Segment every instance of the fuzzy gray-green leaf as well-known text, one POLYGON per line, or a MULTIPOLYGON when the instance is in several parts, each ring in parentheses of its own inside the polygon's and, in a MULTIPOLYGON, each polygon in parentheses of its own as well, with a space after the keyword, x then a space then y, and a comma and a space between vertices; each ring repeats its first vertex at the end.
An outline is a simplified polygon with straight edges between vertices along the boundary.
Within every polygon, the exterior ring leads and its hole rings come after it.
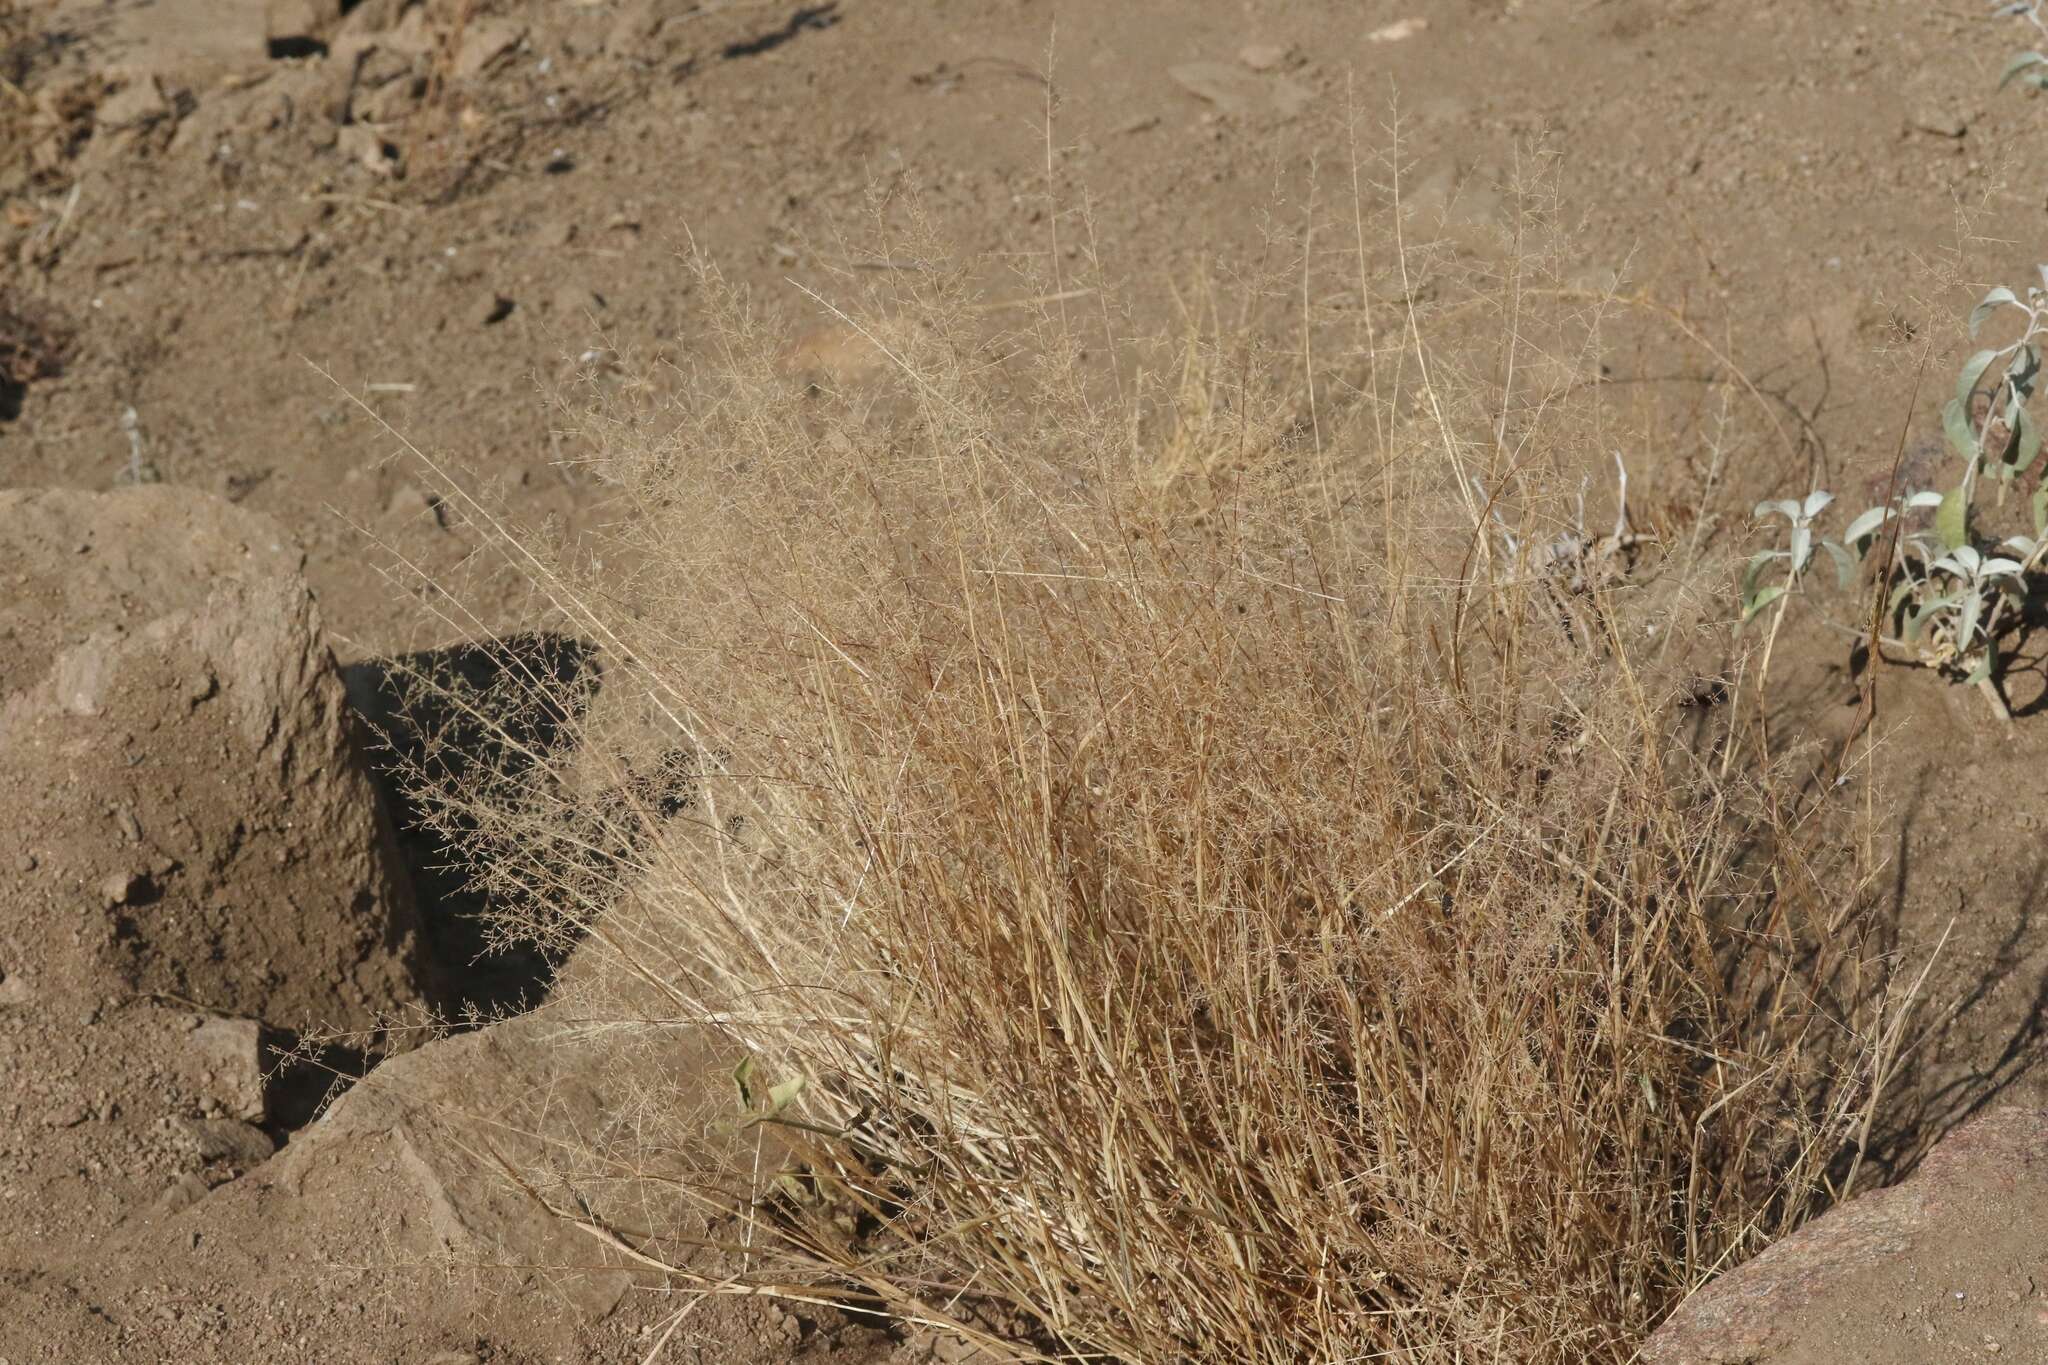
POLYGON ((2008 364, 2005 375, 2006 383, 2015 397, 2023 400, 2033 392, 2040 371, 2040 355, 2031 343, 2022 342, 2008 364))
POLYGON ((2001 75, 1999 83, 2001 89, 2023 72, 2047 62, 2048 58, 2036 51, 2029 51, 2018 54, 2008 62, 2001 75))
POLYGON ((1852 521, 1845 530, 1842 538, 1845 545, 1855 547, 1880 529, 1893 512, 1887 505, 1868 509, 1852 521))
MULTIPOLYGON (((2020 306, 2018 298, 2010 288, 2000 286, 1991 289, 1974 308, 1969 316, 1968 328, 1971 338, 1976 337, 1983 323, 2002 305, 2020 306)), ((2025 54, 2038 57, 2039 54, 2025 54)))
POLYGON ((1951 399, 1945 406, 1943 412, 1943 428, 1951 448, 1964 459, 1971 459, 1976 454, 1976 436, 1970 424, 1965 403, 1962 399, 1951 399))
POLYGON ((1956 400, 1967 408, 1971 396, 1977 389, 1985 373, 1997 357, 1997 351, 1986 349, 1973 354, 1964 364, 1959 372, 1956 389, 1956 400))
POLYGON ((1826 550, 1835 563, 1838 585, 1846 591, 1854 581, 1854 558, 1843 545, 1832 540, 1822 539, 1819 544, 1826 550))
POLYGON ((2012 458, 2007 467, 2008 477, 2017 477, 2026 473, 2039 457, 2042 446, 2042 433, 2039 424, 2023 405, 2012 412, 2012 421, 2015 438, 2012 458))

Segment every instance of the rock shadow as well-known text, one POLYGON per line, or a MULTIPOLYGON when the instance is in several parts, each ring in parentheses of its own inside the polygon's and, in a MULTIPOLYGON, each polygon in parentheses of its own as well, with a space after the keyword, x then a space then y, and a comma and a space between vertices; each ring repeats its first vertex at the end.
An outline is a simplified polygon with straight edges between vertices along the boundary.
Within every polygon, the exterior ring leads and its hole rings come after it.
POLYGON ((577 723, 596 696, 601 675, 594 645, 545 631, 525 633, 349 665, 342 670, 352 706, 370 733, 366 746, 375 782, 392 816, 401 853, 413 880, 423 931, 439 968, 432 1003, 448 1018, 492 1019, 536 1005, 550 987, 558 961, 539 945, 507 934, 502 909, 479 885, 469 862, 478 824, 459 797, 478 781, 513 784, 574 742, 577 723))

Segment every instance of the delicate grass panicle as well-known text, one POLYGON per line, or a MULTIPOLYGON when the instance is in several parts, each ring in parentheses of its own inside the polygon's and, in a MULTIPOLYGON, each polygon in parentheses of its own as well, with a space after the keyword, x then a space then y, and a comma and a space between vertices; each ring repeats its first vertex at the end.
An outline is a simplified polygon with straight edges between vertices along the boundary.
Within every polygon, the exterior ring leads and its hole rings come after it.
POLYGON ((1621 1360, 1679 1295, 1814 1210, 1866 1093, 1874 962, 1858 948, 1856 870, 1812 861, 1820 816, 1796 828, 1777 772, 1707 760, 1682 684, 1726 635, 1693 554, 1673 550, 1586 574, 1556 547, 1594 544, 1555 514, 1586 470, 1613 471, 1614 416, 1590 390, 1599 312, 1539 314, 1533 266, 1471 292, 1440 278, 1298 282, 1285 326, 1227 328, 1198 306, 1179 347, 1126 345, 1111 308, 1065 279, 1009 310, 977 302, 924 245, 857 314, 884 375, 858 392, 807 388, 781 374, 751 314, 699 263, 695 298, 717 319, 671 403, 599 405, 581 435, 617 498, 605 548, 555 556, 471 510, 607 664, 578 752, 462 797, 482 874, 524 906, 521 930, 585 944, 576 1012, 623 1046, 664 1047, 675 1023, 711 1023, 748 1056, 740 1092, 777 1154, 738 1178, 691 1161, 692 1132, 651 1103, 599 1163, 740 1208, 734 1263, 693 1282, 854 1296, 1034 1356, 1179 1360, 1621 1360))

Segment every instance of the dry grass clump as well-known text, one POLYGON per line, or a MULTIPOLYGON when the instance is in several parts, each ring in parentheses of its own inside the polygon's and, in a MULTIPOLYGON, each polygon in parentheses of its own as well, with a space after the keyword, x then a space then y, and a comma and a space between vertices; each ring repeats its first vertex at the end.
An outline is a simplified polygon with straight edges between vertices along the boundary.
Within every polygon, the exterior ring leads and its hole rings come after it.
POLYGON ((934 269, 861 314, 894 377, 867 392, 797 392, 752 316, 736 303, 658 412, 597 408, 584 435, 618 500, 605 546, 550 556, 478 510, 479 522, 609 662, 580 754, 472 788, 462 814, 483 876, 561 947, 588 935, 578 1015, 623 1047, 662 1048, 670 1024, 709 1022, 747 1052, 750 1118, 788 1145, 777 1164, 737 1175, 702 1166, 653 1104, 596 1154, 604 1170, 728 1197, 744 1212, 731 1266, 694 1282, 863 1297, 1031 1355, 1149 1360, 1620 1361, 1688 1288, 1809 1215, 1865 1101, 1875 964, 1857 947, 1857 870, 1813 861, 1816 816, 1795 829, 1776 773, 1695 752, 1679 710, 1688 652, 1722 636, 1691 556, 1576 578, 1557 571, 1579 468, 1612 469, 1585 374, 1598 319, 1514 309, 1511 291, 1441 296, 1425 310, 1367 278, 1296 318, 1273 349, 1198 312, 1172 358, 1121 343, 1093 298, 991 314, 934 269))

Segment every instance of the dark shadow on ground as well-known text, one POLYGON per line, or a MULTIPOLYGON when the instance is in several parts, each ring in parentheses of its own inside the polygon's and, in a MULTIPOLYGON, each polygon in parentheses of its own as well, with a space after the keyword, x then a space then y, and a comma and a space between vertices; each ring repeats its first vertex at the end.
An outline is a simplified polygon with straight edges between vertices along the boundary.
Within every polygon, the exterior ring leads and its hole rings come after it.
MULTIPOLYGON (((2028 949, 2041 941, 2048 854, 2035 856, 2014 880, 2009 922, 1962 982, 1962 990, 1943 999, 1919 999, 1906 1031, 1904 1049, 1876 1109, 1861 1190, 1888 1185, 1906 1177, 1935 1144, 1964 1123, 2000 1103, 2016 1085, 2048 1060, 2048 972, 2028 949), (1934 1055, 1943 1035, 1955 1029, 1967 1036, 2000 994, 2031 972, 2024 1006, 1998 1026, 2005 1036, 1996 1054, 1964 1069, 1941 1065, 1934 1055)), ((1930 815, 1923 785, 1901 812, 1895 837, 1892 891, 1877 928, 1885 948, 1896 953, 1904 944, 1902 929, 1911 895, 1926 896, 1909 852, 1914 828, 1930 815)), ((1912 948, 1915 958, 1899 960, 1893 984, 1896 991, 1911 985, 1935 945, 1924 941, 1912 948)), ((1999 915, 2002 898, 1960 893, 1956 915, 1999 915)))
POLYGON ((837 0, 829 0, 825 3, 804 6, 797 9, 782 26, 747 40, 732 43, 723 49, 722 56, 728 60, 764 54, 782 46, 807 31, 827 29, 840 21, 837 0))
POLYGON ((366 743, 374 777, 395 825, 401 853, 413 880, 421 921, 441 978, 433 1005, 449 1019, 498 1017, 537 1004, 550 986, 556 963, 536 945, 508 941, 493 932, 494 908, 465 865, 463 844, 476 825, 444 802, 480 775, 511 782, 573 741, 574 725, 596 694, 600 672, 591 645, 564 636, 535 632, 350 665, 343 670, 351 703, 369 732, 366 743))

